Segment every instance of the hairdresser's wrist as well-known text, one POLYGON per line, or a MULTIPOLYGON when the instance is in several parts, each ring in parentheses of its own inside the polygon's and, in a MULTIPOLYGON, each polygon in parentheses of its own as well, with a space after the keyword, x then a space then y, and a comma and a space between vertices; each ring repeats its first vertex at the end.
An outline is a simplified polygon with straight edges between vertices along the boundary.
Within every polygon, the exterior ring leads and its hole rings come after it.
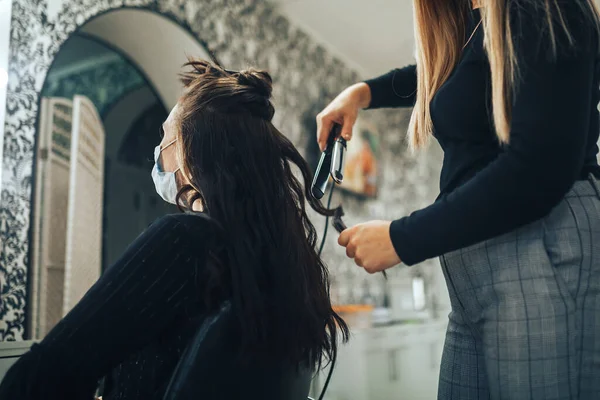
POLYGON ((359 109, 363 109, 368 108, 371 102, 371 91, 369 85, 363 82, 361 82, 353 85, 349 88, 355 101, 359 109))

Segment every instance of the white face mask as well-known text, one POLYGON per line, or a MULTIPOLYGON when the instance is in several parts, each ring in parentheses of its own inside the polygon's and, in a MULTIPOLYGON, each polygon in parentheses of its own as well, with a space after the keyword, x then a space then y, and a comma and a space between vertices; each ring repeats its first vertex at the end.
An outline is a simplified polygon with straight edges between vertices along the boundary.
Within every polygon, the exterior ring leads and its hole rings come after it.
POLYGON ((155 186, 156 191, 164 201, 175 205, 178 191, 175 175, 179 168, 172 172, 164 172, 158 162, 161 150, 160 145, 155 147, 154 156, 155 163, 151 173, 155 186))

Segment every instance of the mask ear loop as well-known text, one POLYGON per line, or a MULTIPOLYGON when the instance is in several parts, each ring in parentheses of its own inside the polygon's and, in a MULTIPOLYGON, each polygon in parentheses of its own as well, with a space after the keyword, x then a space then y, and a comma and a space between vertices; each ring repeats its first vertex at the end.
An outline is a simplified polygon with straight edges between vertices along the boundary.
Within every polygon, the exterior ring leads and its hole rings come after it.
POLYGON ((160 152, 161 152, 170 146, 174 143, 178 141, 178 138, 175 138, 175 139, 168 143, 164 146, 161 149, 159 146, 160 152))
MULTIPOLYGON (((178 138, 177 138, 172 141, 168 143, 163 147, 161 149, 160 145, 158 146, 159 152, 158 151, 158 156, 155 155, 156 159, 155 160, 159 167, 162 172, 168 172, 164 170, 164 166, 159 162, 160 160, 160 156, 163 150, 164 150, 170 146, 178 140, 178 138)), ((173 171, 169 171, 175 174, 179 169, 180 171, 180 167, 177 168, 177 169, 173 171)))

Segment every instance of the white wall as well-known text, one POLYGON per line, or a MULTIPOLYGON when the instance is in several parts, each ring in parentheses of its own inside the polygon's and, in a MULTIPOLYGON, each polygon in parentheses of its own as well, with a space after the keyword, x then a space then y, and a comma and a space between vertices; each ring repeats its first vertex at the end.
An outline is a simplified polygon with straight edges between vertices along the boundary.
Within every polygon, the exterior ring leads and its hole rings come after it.
POLYGON ((12 5, 12 0, 0 0, 0 192, 2 188, 2 175, 1 170, 2 166, 3 152, 4 124, 5 120, 6 100, 7 78, 9 49, 11 13, 12 5))
POLYGON ((277 5, 277 9, 334 55, 339 58, 365 78, 376 76, 393 68, 414 62, 414 40, 413 9, 411 0, 304 0, 300 1, 280 0, 269 0, 277 5))

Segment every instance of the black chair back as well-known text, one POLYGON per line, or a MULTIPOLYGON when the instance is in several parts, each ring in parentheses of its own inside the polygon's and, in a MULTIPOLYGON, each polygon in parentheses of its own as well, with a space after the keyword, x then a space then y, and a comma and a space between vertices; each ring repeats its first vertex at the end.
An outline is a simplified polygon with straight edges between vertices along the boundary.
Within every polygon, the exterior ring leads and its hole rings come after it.
POLYGON ((230 303, 226 301, 217 314, 208 318, 203 322, 182 356, 165 394, 165 400, 190 400, 194 399, 211 400, 307 400, 313 372, 309 370, 298 371, 295 366, 285 365, 264 361, 242 363, 238 360, 240 336, 230 303))

